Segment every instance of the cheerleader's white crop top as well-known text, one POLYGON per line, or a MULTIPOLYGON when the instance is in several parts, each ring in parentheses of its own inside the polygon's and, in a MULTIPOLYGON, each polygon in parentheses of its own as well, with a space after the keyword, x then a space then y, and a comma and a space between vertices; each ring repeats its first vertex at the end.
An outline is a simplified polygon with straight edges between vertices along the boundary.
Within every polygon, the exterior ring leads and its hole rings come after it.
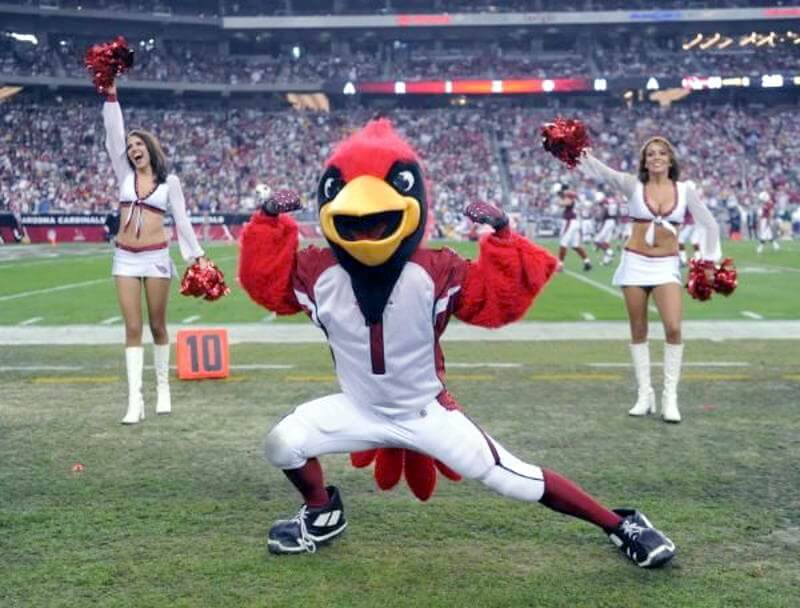
POLYGON ((700 249, 703 259, 718 261, 721 257, 718 225, 713 216, 705 205, 699 198, 693 182, 689 181, 674 182, 675 193, 674 204, 668 211, 662 214, 657 214, 647 200, 644 185, 635 175, 620 172, 610 168, 586 150, 581 157, 579 168, 586 175, 607 183, 616 189, 628 199, 628 214, 633 221, 649 223, 644 241, 651 246, 655 243, 655 226, 661 226, 676 235, 678 225, 683 223, 688 209, 698 224, 704 228, 704 237, 700 242, 700 249))
POLYGON ((146 209, 163 214, 170 212, 174 219, 181 255, 187 261, 204 255, 187 214, 185 201, 179 178, 173 174, 168 175, 166 181, 155 186, 153 190, 147 193, 140 191, 141 196, 137 194, 136 181, 136 173, 128 162, 126 137, 123 118, 119 103, 115 101, 107 101, 103 107, 103 116, 106 135, 106 146, 119 186, 119 196, 121 209, 121 223, 124 228, 133 223, 138 237, 143 223, 142 209, 146 209))

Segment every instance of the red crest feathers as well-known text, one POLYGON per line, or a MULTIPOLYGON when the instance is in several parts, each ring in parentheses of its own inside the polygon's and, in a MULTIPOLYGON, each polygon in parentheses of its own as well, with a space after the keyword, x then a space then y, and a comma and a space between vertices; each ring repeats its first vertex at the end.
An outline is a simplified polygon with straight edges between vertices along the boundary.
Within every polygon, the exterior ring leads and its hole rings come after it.
POLYGON ((339 144, 326 162, 325 166, 335 166, 340 170, 345 181, 348 182, 361 175, 370 175, 384 180, 394 162, 400 161, 419 163, 418 155, 408 142, 398 135, 389 119, 382 118, 373 120, 339 144))

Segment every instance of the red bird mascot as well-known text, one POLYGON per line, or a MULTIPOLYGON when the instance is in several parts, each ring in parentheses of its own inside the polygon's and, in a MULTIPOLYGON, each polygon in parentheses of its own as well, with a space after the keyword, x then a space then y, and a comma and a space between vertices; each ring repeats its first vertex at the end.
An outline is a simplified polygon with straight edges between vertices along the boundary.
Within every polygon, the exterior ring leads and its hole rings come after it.
POLYGON ((433 494, 438 470, 450 479, 475 478, 504 495, 541 503, 600 525, 639 565, 656 566, 669 560, 675 547, 636 511, 616 513, 601 506, 577 486, 554 472, 518 460, 464 414, 446 388, 444 358, 439 340, 452 315, 465 322, 485 327, 497 327, 520 319, 556 268, 554 256, 508 229, 508 219, 500 209, 483 202, 470 203, 465 212, 473 221, 491 226, 495 231, 481 240, 478 260, 470 262, 448 249, 421 248, 428 214, 425 180, 416 151, 395 132, 387 119, 373 120, 338 146, 327 161, 318 187, 319 223, 330 248, 298 248, 298 228, 286 213, 301 208, 298 196, 290 191, 280 191, 268 198, 243 231, 238 279, 253 300, 279 315, 304 311, 324 332, 331 348, 341 392, 300 405, 271 430, 264 447, 268 461, 283 471, 305 500, 296 517, 275 522, 268 533, 268 550, 277 554, 311 553, 343 532, 347 524, 339 489, 325 485, 319 455, 350 452, 354 466, 367 466, 375 459, 375 475, 380 488, 390 488, 404 475, 415 495, 424 501, 433 494))

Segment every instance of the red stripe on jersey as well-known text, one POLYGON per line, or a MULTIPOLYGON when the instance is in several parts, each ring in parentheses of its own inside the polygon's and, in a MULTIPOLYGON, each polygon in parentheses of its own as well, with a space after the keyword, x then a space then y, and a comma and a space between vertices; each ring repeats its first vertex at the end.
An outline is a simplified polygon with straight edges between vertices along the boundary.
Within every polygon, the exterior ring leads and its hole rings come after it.
POLYGON ((382 375, 386 373, 384 353, 383 332, 383 324, 379 322, 369 326, 370 330, 370 348, 372 368, 372 373, 378 375, 382 375))

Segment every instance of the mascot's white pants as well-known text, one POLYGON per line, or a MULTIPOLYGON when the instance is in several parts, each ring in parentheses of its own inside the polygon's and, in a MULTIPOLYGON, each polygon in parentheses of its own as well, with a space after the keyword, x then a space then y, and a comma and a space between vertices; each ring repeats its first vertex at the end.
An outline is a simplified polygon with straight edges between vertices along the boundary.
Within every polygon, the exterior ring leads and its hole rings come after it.
POLYGON ((272 429, 265 442, 265 457, 272 465, 282 469, 295 469, 303 466, 308 458, 331 453, 346 453, 382 447, 406 448, 428 455, 440 461, 464 477, 479 480, 500 494, 525 501, 538 501, 544 493, 543 473, 539 467, 525 463, 512 455, 459 411, 446 409, 435 400, 420 410, 398 417, 386 417, 352 401, 342 393, 324 397, 301 405, 272 429))

